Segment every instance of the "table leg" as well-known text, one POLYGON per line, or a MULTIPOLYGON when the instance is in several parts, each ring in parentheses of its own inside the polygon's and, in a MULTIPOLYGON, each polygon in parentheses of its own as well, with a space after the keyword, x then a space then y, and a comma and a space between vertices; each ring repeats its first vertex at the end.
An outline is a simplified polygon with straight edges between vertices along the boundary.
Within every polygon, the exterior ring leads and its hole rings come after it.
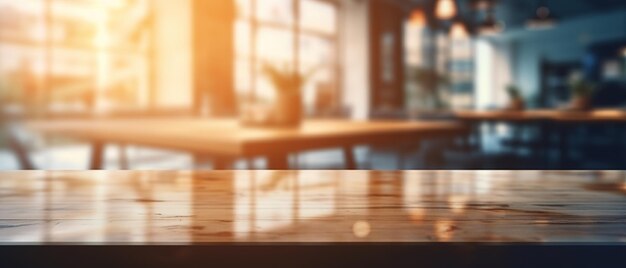
POLYGON ((20 166, 20 169, 25 170, 32 170, 36 169, 30 158, 27 151, 21 143, 9 133, 8 138, 8 142, 10 147, 17 158, 20 166))
POLYGON ((267 156, 267 169, 274 170, 285 170, 289 169, 288 159, 288 155, 286 154, 273 154, 267 156))
POLYGON ((206 169, 210 167, 214 170, 228 170, 233 169, 234 165, 235 159, 231 157, 227 157, 209 156, 210 155, 195 153, 193 156, 194 169, 206 169))
POLYGON ((566 124, 559 124, 557 132, 558 132, 559 144, 558 143, 559 153, 559 169, 565 169, 569 168, 568 159, 569 161, 569 148, 567 131, 568 129, 566 124))
MULTIPOLYGON (((620 150, 622 153, 622 163, 619 164, 622 165, 618 168, 622 170, 626 169, 626 143, 624 143, 624 140, 620 138, 621 141, 619 145, 620 150)), ((626 137, 626 125, 620 125, 622 129, 622 134, 619 136, 623 137, 626 137)), ((626 176, 623 178, 625 179, 624 181, 626 184, 626 176)))
POLYGON ((119 168, 123 170, 127 170, 130 169, 128 157, 126 149, 126 145, 122 144, 120 144, 118 150, 119 148, 119 168))
POLYGON ((483 144, 483 136, 490 137, 488 136, 494 133, 490 133, 490 131, 492 126, 492 122, 479 122, 476 126, 474 131, 475 135, 475 145, 478 151, 482 153, 484 151, 483 144), (485 131, 483 130, 486 129, 485 131))
POLYGON ((250 170, 251 170, 255 169, 254 160, 255 159, 249 158, 248 158, 244 161, 246 161, 246 168, 250 170))
POLYGON ((214 170, 226 170, 233 169, 234 164, 234 160, 232 159, 220 157, 214 157, 212 160, 214 170))
POLYGON ((88 167, 92 170, 100 170, 104 169, 103 163, 104 153, 104 144, 101 142, 93 142, 91 146, 92 146, 91 151, 90 167, 88 167))
POLYGON ((351 170, 357 169, 357 166, 354 153, 354 149, 350 146, 347 146, 343 148, 343 152, 345 168, 351 170))

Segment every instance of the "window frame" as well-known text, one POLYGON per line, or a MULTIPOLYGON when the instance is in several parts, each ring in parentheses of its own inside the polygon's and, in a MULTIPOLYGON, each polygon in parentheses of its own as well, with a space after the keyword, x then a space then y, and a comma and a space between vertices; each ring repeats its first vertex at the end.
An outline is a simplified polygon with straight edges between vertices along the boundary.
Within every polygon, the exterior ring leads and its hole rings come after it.
POLYGON ((334 8, 336 17, 334 28, 334 33, 328 33, 302 27, 300 23, 300 14, 301 0, 291 0, 292 6, 293 21, 289 24, 265 20, 257 18, 257 0, 247 0, 250 6, 247 16, 238 12, 235 18, 236 22, 246 23, 249 27, 249 39, 250 43, 247 54, 242 56, 236 52, 234 61, 237 62, 241 61, 248 62, 249 86, 245 91, 254 98, 258 95, 259 91, 257 83, 259 74, 257 68, 261 59, 256 52, 256 47, 258 43, 258 30, 264 27, 274 29, 288 31, 293 35, 293 43, 292 52, 293 58, 291 63, 299 69, 301 65, 300 54, 300 41, 303 36, 307 36, 321 39, 332 44, 332 53, 334 56, 325 67, 332 71, 333 75, 331 80, 333 84, 333 92, 336 99, 333 101, 335 106, 339 107, 341 102, 342 95, 341 86, 342 81, 341 70, 340 51, 341 30, 340 26, 341 16, 341 10, 339 1, 335 0, 308 0, 329 4, 334 8))

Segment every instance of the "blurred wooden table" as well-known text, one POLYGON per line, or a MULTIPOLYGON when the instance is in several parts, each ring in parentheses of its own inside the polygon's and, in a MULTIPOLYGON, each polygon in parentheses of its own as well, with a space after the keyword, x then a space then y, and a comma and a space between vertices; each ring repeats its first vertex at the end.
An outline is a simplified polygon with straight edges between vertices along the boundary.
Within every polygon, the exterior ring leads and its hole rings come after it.
POLYGON ((0 172, 0 243, 84 243, 125 244, 231 242, 514 242, 626 243, 626 173, 622 171, 318 171, 243 171, 24 171, 0 172))
POLYGON ((615 122, 626 123, 626 110, 612 109, 600 109, 588 111, 567 111, 555 109, 540 109, 534 110, 533 109, 520 111, 498 110, 469 110, 455 111, 454 115, 457 119, 472 121, 489 121, 512 122, 535 122, 540 121, 563 122, 583 123, 598 122, 615 122))
POLYGON ((26 123, 27 127, 44 133, 63 135, 90 141, 93 145, 90 169, 102 169, 103 147, 105 143, 133 144, 184 151, 204 156, 210 156, 218 160, 217 169, 229 169, 228 162, 232 158, 263 156, 268 157, 268 169, 288 169, 288 154, 306 150, 337 147, 344 148, 347 169, 352 169, 356 166, 352 150, 354 145, 389 144, 399 144, 403 142, 417 143, 424 138, 463 134, 467 129, 463 124, 454 122, 382 121, 326 120, 305 120, 302 126, 296 129, 262 128, 242 127, 236 119, 160 118, 148 118, 146 119, 99 119, 32 121, 26 123))
MULTIPOLYGON (((559 162, 560 167, 562 170, 570 158, 571 150, 567 140, 573 130, 579 127, 587 127, 608 126, 614 129, 610 130, 621 134, 616 134, 613 140, 616 150, 621 150, 624 145, 620 135, 626 134, 626 110, 620 109, 598 109, 587 111, 570 111, 554 109, 531 109, 521 111, 499 110, 473 110, 455 111, 454 116, 464 122, 468 123, 472 123, 473 132, 479 142, 481 139, 482 132, 480 128, 483 123, 492 126, 497 123, 502 123, 510 125, 519 129, 513 131, 515 136, 521 133, 520 128, 530 128, 535 129, 541 141, 531 150, 543 155, 547 155, 546 151, 551 147, 558 148, 559 162), (548 141, 550 136, 556 136, 558 140, 556 144, 552 144, 548 141)), ((519 137, 515 137, 514 140, 519 140, 519 137)))

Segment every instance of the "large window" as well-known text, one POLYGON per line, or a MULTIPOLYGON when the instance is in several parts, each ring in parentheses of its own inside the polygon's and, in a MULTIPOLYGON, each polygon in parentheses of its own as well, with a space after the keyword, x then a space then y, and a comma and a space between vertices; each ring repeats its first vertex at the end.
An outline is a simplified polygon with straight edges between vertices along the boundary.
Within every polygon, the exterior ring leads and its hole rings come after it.
POLYGON ((422 23, 407 21, 404 27, 404 43, 405 65, 408 73, 405 86, 407 97, 407 105, 410 110, 422 110, 433 109, 432 99, 429 98, 430 90, 423 89, 416 77, 415 70, 421 70, 434 69, 438 75, 448 81, 440 84, 438 89, 442 99, 447 101, 447 105, 454 109, 467 109, 474 107, 474 84, 473 39, 468 36, 454 36, 447 31, 430 29, 422 23))
POLYGON ((274 89, 272 85, 260 70, 263 63, 267 63, 279 66, 297 67, 300 72, 307 72, 315 70, 312 76, 303 88, 304 102, 309 111, 320 112, 325 109, 336 108, 339 92, 338 57, 337 53, 338 19, 337 3, 330 0, 236 0, 238 13, 235 28, 236 57, 235 72, 235 86, 239 95, 264 100, 271 99, 274 95, 274 89))
POLYGON ((146 108, 150 101, 150 51, 151 41, 150 18, 152 0, 0 0, 0 75, 1 97, 7 107, 14 107, 19 110, 43 113, 86 113, 115 110, 132 110, 146 108))

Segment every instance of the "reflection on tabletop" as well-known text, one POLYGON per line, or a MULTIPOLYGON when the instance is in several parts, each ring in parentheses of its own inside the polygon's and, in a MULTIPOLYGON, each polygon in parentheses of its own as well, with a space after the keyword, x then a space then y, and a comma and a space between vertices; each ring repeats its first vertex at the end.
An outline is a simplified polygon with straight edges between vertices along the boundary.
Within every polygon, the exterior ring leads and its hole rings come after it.
POLYGON ((626 236, 626 173, 614 171, 367 171, 210 171, 202 172, 180 171, 17 171, 0 173, 0 243, 76 242, 81 243, 189 243, 216 242, 511 242, 584 242, 625 243, 626 236))

